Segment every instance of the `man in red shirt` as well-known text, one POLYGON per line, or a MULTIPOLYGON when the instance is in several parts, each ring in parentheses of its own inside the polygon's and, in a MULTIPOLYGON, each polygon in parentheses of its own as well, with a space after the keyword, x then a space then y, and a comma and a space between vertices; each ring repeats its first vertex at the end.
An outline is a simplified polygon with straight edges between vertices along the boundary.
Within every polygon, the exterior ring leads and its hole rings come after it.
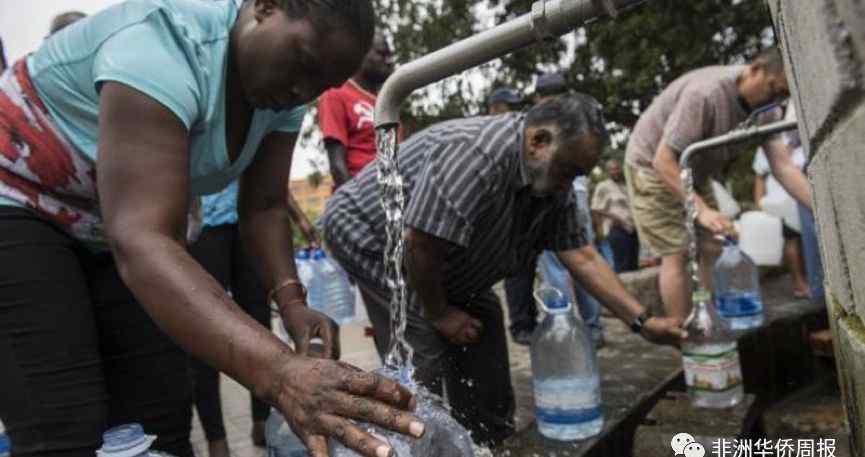
POLYGON ((320 125, 323 135, 335 188, 352 178, 376 157, 374 110, 376 95, 382 84, 393 73, 392 51, 384 36, 379 33, 375 37, 372 47, 366 56, 359 71, 340 88, 328 90, 319 99, 318 112, 320 125))

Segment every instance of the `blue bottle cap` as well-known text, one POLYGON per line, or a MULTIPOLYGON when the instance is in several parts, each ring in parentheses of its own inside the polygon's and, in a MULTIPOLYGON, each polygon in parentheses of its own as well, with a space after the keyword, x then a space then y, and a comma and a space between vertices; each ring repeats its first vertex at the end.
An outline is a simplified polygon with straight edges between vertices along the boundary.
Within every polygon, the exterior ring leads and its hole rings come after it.
POLYGON ((11 444, 10 440, 7 435, 3 434, 0 434, 0 454, 6 454, 10 452, 11 450, 11 444))
POLYGON ((103 433, 103 445, 97 452, 97 457, 134 457, 146 453, 157 437, 145 434, 142 426, 137 423, 119 425, 103 433))
POLYGON ((546 305, 551 310, 563 310, 568 308, 569 304, 567 298, 563 297, 559 297, 548 301, 546 305))
POLYGON ((305 249, 301 249, 297 251, 295 258, 299 260, 308 260, 310 259, 310 255, 309 250, 305 249))
POLYGON ((738 240, 730 235, 725 235, 727 236, 724 236, 723 246, 737 246, 738 244, 738 240))
POLYGON ((319 260, 323 259, 327 257, 325 252, 324 251, 324 250, 319 248, 314 250, 313 257, 312 255, 313 260, 319 260))

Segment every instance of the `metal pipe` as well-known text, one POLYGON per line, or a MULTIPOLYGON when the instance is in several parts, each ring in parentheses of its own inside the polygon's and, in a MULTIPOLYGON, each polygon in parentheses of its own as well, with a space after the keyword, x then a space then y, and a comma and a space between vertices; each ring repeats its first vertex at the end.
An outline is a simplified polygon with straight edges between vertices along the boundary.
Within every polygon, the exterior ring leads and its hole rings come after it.
POLYGON ((695 153, 704 150, 720 146, 742 142, 758 136, 766 136, 796 128, 798 124, 796 120, 785 120, 769 124, 742 129, 734 130, 728 133, 694 143, 687 147, 682 154, 679 161, 681 168, 686 168, 691 156, 695 153))
MULTIPOLYGON (((796 120, 786 120, 760 126, 751 126, 737 129, 722 135, 693 143, 684 150, 679 161, 686 200, 685 204, 686 212, 686 228, 688 235, 688 268, 694 291, 693 297, 706 297, 708 292, 700 286, 698 261, 699 253, 697 246, 696 219, 698 215, 695 198, 694 174, 689 165, 692 155, 697 152, 720 146, 738 143, 760 136, 766 136, 796 128, 798 124, 796 120)), ((698 298, 703 301, 706 298, 698 298)))
POLYGON ((532 11, 513 20, 445 47, 399 67, 384 84, 378 95, 375 112, 376 128, 399 123, 399 109, 402 102, 412 91, 491 60, 537 41, 564 34, 580 23, 606 15, 615 15, 618 10, 642 3, 648 0, 539 0, 533 4, 532 11))

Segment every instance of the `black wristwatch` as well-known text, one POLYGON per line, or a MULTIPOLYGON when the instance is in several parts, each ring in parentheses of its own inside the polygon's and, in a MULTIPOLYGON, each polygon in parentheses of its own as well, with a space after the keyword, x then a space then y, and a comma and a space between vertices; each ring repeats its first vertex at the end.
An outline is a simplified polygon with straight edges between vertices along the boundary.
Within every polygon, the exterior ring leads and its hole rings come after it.
POLYGON ((645 324, 651 317, 651 311, 647 309, 647 310, 635 318, 630 325, 631 330, 635 333, 640 334, 645 324))

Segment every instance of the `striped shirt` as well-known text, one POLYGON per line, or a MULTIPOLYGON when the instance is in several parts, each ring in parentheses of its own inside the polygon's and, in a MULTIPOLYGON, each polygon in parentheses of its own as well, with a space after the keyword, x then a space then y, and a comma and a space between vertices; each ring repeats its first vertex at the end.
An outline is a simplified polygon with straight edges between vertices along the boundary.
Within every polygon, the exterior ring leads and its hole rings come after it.
MULTIPOLYGON (((406 184, 405 225, 451 242, 444 273, 448 299, 455 304, 464 304, 500 280, 521 270, 543 249, 559 251, 583 247, 586 237, 577 220, 576 201, 572 192, 548 197, 532 196, 523 159, 523 114, 510 113, 502 115, 453 120, 435 125, 413 136, 402 144, 399 154, 399 167, 406 184)), ((339 189, 329 201, 323 217, 324 235, 335 256, 351 276, 366 284, 386 291, 383 257, 385 245, 385 214, 380 202, 376 166, 369 166, 339 189)))

